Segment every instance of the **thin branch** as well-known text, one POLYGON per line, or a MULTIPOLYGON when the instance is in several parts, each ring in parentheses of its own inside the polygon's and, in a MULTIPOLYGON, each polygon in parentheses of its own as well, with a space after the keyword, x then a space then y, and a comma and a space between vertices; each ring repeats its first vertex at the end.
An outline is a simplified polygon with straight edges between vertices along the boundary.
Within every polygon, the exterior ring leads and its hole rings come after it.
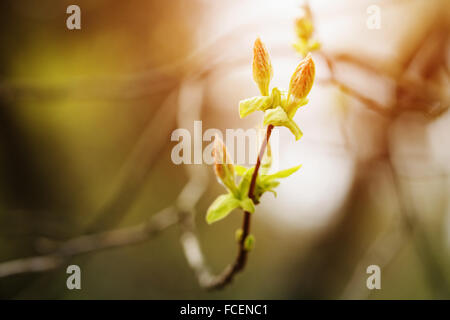
POLYGON ((79 255, 127 245, 137 244, 148 240, 179 221, 179 217, 175 207, 168 207, 152 216, 148 221, 132 227, 123 228, 95 234, 79 236, 62 243, 55 251, 49 254, 14 260, 0 263, 0 278, 19 274, 48 271, 59 267, 69 259, 79 255))
POLYGON ((397 198, 399 202, 400 216, 402 220, 405 230, 409 233, 418 256, 422 264, 424 273, 428 279, 428 283, 432 292, 436 299, 448 296, 450 293, 450 285, 445 273, 434 252, 429 238, 424 229, 417 220, 418 219, 410 196, 407 191, 402 188, 402 183, 394 164, 392 156, 390 153, 387 161, 392 178, 392 181, 397 198))
MULTIPOLYGON (((213 279, 207 287, 209 289, 218 289, 222 288, 232 282, 233 279, 236 274, 243 270, 246 264, 248 255, 248 251, 245 247, 245 239, 250 233, 251 213, 247 211, 244 211, 244 216, 242 228, 243 233, 241 238, 239 242, 239 251, 234 264, 227 267, 222 274, 213 279)), ((251 181, 249 189, 248 196, 251 199, 255 202, 254 192, 256 184, 256 181, 263 156, 273 128, 273 125, 268 125, 265 138, 261 146, 255 167, 255 169, 252 175, 251 181)))
POLYGON ((369 109, 377 113, 382 116, 387 117, 392 116, 392 110, 389 109, 378 103, 374 100, 367 97, 337 79, 335 73, 335 63, 326 53, 322 51, 316 52, 322 57, 327 65, 331 76, 327 79, 318 79, 317 82, 323 85, 334 85, 339 89, 346 94, 351 96, 358 100, 362 103, 369 109))
POLYGON ((102 231, 108 228, 115 228, 119 222, 123 219, 138 193, 155 164, 158 155, 163 151, 166 146, 166 138, 175 127, 176 110, 172 107, 176 102, 179 92, 179 88, 175 87, 168 95, 157 109, 132 148, 130 153, 122 165, 113 181, 114 188, 112 193, 105 201, 93 220, 85 229, 83 233, 94 233, 102 231), (160 131, 160 135, 154 135, 156 130, 160 131))

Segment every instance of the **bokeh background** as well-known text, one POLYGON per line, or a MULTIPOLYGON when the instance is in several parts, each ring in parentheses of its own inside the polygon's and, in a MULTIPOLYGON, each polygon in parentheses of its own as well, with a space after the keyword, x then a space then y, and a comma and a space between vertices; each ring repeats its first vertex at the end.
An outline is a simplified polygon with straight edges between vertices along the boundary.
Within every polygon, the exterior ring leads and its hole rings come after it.
POLYGON ((291 74, 301 58, 291 46, 295 40, 294 19, 302 15, 302 1, 216 1, 194 0, 149 1, 113 1, 112 0, 1 1, 0 128, 0 271, 5 262, 48 253, 67 240, 81 235, 139 225, 164 208, 179 204, 181 198, 196 198, 188 220, 191 230, 178 223, 139 243, 76 256, 55 269, 43 272, 17 274, 0 277, 0 297, 11 299, 305 299, 450 299, 450 191, 449 182, 450 148, 449 79, 450 73, 449 2, 445 0, 314 0, 309 2, 315 25, 314 37, 322 43, 321 50, 313 53, 318 73, 308 106, 300 110, 295 117, 305 135, 297 144, 286 129, 280 129, 280 168, 303 164, 303 168, 280 185, 277 198, 265 194, 251 224, 257 243, 245 270, 223 291, 208 292, 201 288, 184 254, 186 235, 195 235, 211 273, 218 273, 235 258, 234 231, 241 225, 242 214, 236 211, 223 221, 207 227, 204 218, 205 210, 222 189, 215 179, 211 165, 175 165, 171 160, 171 133, 177 128, 193 129, 193 120, 203 120, 203 129, 252 128, 261 123, 262 113, 240 120, 237 101, 259 94, 251 76, 252 43, 260 35, 271 53, 274 70, 273 85, 287 88, 291 74), (65 265, 78 264, 82 271, 82 290, 67 290, 65 265), (365 269, 373 263, 382 267, 381 290, 367 290, 365 269), (81 6, 81 30, 66 29, 66 7, 72 3, 81 6), (366 24, 370 5, 378 5, 381 16, 380 29, 369 29, 366 24), (189 181, 199 184, 199 188, 185 189, 189 181))

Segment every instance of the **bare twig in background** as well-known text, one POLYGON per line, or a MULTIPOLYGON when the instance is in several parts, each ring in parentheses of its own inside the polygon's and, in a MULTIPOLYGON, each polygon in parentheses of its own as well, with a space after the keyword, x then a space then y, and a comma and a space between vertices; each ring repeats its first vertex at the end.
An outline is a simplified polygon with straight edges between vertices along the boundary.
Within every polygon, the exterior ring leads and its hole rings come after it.
POLYGON ((69 259, 79 255, 103 250, 118 247, 140 243, 145 241, 160 233, 160 232, 177 223, 179 219, 175 207, 168 207, 151 217, 148 221, 136 226, 88 235, 77 237, 60 244, 55 251, 49 254, 26 258, 19 259, 0 263, 0 277, 5 277, 18 274, 34 272, 42 272, 54 269, 60 266, 69 259))
POLYGON ((413 241, 414 246, 423 266, 424 272, 429 281, 429 285, 435 298, 447 297, 450 293, 450 285, 447 278, 434 254, 429 238, 424 229, 417 220, 418 218, 414 211, 414 207, 407 191, 402 188, 402 184, 394 165, 391 155, 387 161, 392 177, 392 181, 399 204, 401 218, 406 231, 413 241))
POLYGON ((178 91, 178 87, 175 87, 168 95, 157 109, 151 119, 133 147, 130 154, 120 169, 115 179, 117 182, 111 184, 117 186, 109 197, 99 210, 94 219, 86 229, 85 233, 92 233, 116 226, 126 214, 133 201, 144 183, 154 164, 159 153, 161 153, 166 146, 166 140, 175 126, 176 108, 173 107, 177 104, 178 91), (154 134, 155 131, 161 131, 159 135, 154 134))
MULTIPOLYGON (((439 101, 439 88, 428 80, 430 74, 445 65, 445 54, 448 41, 445 31, 439 28, 440 21, 436 20, 435 25, 429 33, 425 33, 417 48, 414 48, 398 76, 393 78, 380 70, 349 54, 333 57, 322 51, 317 52, 324 60, 329 69, 330 75, 329 79, 318 80, 318 83, 335 86, 344 93, 360 101, 366 108, 375 112, 392 124, 404 111, 418 111, 431 118, 437 117, 447 111, 449 107, 449 101, 439 101), (368 70, 375 74, 386 76, 396 83, 396 100, 392 105, 384 106, 358 92, 336 78, 336 61, 343 61, 361 69, 368 70)), ((364 256, 358 264, 343 293, 343 298, 358 298, 367 297, 367 290, 363 294, 359 289, 364 281, 366 267, 375 262, 383 268, 391 263, 405 245, 408 240, 412 240, 426 276, 429 280, 428 284, 437 298, 448 296, 450 287, 445 275, 433 252, 428 236, 417 221, 412 208, 401 185, 399 174, 392 163, 389 140, 389 134, 385 132, 386 143, 382 146, 388 150, 382 150, 381 154, 385 155, 384 162, 388 164, 391 177, 391 181, 399 207, 399 215, 388 230, 383 234, 379 235, 369 248, 364 256)), ((308 1, 304 5, 306 10, 311 13, 308 1)))
MULTIPOLYGON (((181 213, 180 226, 181 230, 180 241, 188 264, 195 273, 200 286, 205 287, 212 281, 213 277, 205 260, 196 231, 195 217, 196 213, 195 206, 198 201, 206 190, 208 182, 208 175, 204 166, 186 165, 185 169, 188 175, 189 179, 187 183, 179 195, 176 203, 181 209, 181 213)), ((195 120, 200 119, 204 93, 202 81, 198 77, 195 76, 182 82, 178 102, 178 111, 177 122, 179 127, 186 128, 191 128, 195 120)))
POLYGON ((392 113, 390 110, 371 99, 358 92, 336 78, 334 61, 323 51, 318 51, 318 54, 323 58, 327 65, 330 72, 330 79, 318 79, 318 83, 324 85, 331 85, 335 86, 339 89, 344 93, 349 95, 355 98, 365 105, 369 109, 383 116, 388 116, 392 113))

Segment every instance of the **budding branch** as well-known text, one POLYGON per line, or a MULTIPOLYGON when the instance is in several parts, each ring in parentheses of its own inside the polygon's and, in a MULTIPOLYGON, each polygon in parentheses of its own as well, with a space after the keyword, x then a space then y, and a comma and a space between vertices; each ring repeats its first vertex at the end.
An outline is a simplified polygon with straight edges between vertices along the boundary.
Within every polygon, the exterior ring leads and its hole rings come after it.
MULTIPOLYGON (((213 279, 207 287, 209 289, 218 289, 222 288, 231 282, 236 274, 244 269, 248 255, 248 251, 245 247, 245 239, 250 233, 251 212, 244 211, 244 215, 242 227, 242 235, 239 241, 239 250, 235 262, 227 268, 225 270, 222 274, 213 279)), ((272 132, 273 125, 269 125, 267 128, 266 134, 261 146, 256 163, 254 172, 253 172, 249 189, 248 196, 255 204, 255 197, 254 193, 256 184, 256 181, 263 156, 272 132)))

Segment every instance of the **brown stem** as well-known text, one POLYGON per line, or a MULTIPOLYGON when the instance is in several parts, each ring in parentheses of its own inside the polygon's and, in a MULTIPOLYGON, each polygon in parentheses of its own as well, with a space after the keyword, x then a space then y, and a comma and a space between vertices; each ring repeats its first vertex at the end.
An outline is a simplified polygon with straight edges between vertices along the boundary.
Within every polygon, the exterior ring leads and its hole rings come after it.
MULTIPOLYGON (((251 213, 247 211, 244 211, 244 217, 242 227, 242 236, 239 242, 239 251, 234 264, 230 266, 220 275, 209 284, 208 289, 218 289, 222 288, 231 282, 236 274, 244 269, 248 256, 248 252, 245 248, 244 242, 246 238, 250 233, 251 213)), ((254 172, 253 172, 249 189, 248 196, 251 199, 255 202, 255 197, 254 193, 256 184, 256 181, 263 156, 273 128, 273 125, 268 125, 266 133, 265 138, 261 146, 256 163, 254 172)))

